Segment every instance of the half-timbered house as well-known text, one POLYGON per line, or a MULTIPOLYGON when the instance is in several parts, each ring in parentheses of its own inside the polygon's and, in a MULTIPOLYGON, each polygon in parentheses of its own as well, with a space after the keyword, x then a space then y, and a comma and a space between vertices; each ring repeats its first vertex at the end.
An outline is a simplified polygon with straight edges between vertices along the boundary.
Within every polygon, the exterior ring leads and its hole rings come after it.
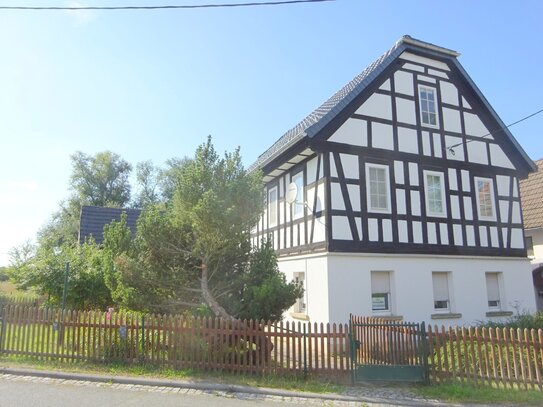
POLYGON ((252 232, 253 244, 258 245, 262 238, 270 237, 279 256, 279 268, 289 277, 304 284, 305 294, 288 313, 287 317, 313 321, 345 321, 350 313, 410 320, 440 320, 456 324, 511 315, 516 308, 531 311, 535 308, 529 261, 526 257, 519 193, 519 181, 534 170, 534 165, 460 64, 457 52, 404 36, 390 49, 263 153, 250 168, 263 170, 268 207, 252 232))

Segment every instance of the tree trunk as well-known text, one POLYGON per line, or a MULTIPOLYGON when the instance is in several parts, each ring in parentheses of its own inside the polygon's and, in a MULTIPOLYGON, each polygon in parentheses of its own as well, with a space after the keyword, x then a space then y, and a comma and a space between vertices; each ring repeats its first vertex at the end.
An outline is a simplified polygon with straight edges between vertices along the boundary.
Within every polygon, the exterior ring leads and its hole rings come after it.
MULTIPOLYGON (((209 290, 208 283, 209 275, 207 263, 203 261, 201 267, 201 288, 203 297, 206 303, 211 309, 216 316, 230 321, 239 321, 232 316, 218 303, 209 290)), ((266 362, 270 360, 272 350, 274 346, 271 340, 268 336, 256 336, 251 342, 256 345, 256 352, 260 352, 260 349, 263 349, 263 354, 266 362)), ((242 328, 246 328, 246 324, 240 320, 240 325, 242 328)), ((257 358, 253 358, 254 362, 257 358)), ((245 338, 247 341, 249 338, 245 338)), ((231 341, 233 338, 230 338, 231 341)))

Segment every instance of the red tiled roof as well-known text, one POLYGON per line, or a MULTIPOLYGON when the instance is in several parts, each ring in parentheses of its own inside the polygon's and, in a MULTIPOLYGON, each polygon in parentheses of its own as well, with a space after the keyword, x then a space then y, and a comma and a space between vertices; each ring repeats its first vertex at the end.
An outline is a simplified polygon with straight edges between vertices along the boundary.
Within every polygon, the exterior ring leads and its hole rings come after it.
POLYGON ((543 159, 535 161, 538 171, 532 173, 525 179, 520 181, 521 200, 522 204, 524 227, 528 229, 543 227, 543 159))

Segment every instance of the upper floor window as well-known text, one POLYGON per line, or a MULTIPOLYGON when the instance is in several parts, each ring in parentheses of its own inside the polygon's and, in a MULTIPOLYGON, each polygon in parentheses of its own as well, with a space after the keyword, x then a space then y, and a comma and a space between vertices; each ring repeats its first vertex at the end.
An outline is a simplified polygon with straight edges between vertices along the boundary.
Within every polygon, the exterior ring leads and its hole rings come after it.
POLYGON ((494 195, 494 191, 492 179, 482 178, 477 178, 476 176, 475 180, 476 194, 479 219, 484 220, 495 220, 494 195))
POLYGON ((425 181, 426 201, 427 214, 431 216, 438 216, 442 217, 446 216, 445 203, 444 177, 443 173, 430 171, 424 171, 425 176, 424 181, 425 181))
POLYGON ((370 164, 366 164, 366 178, 368 211, 390 213, 390 197, 389 174, 389 169, 387 165, 370 164))
POLYGON ((292 177, 292 182, 296 184, 297 188, 297 193, 296 198, 292 206, 293 219, 297 219, 303 217, 304 213, 304 191, 303 176, 303 172, 300 172, 292 177))
POLYGON ((278 220, 277 205, 278 191, 277 186, 272 187, 274 188, 269 189, 268 194, 268 211, 269 227, 277 226, 278 220))
POLYGON ((419 86, 419 99, 421 115, 421 120, 423 124, 428 125, 433 127, 437 127, 437 112, 436 93, 436 89, 424 86, 419 86))

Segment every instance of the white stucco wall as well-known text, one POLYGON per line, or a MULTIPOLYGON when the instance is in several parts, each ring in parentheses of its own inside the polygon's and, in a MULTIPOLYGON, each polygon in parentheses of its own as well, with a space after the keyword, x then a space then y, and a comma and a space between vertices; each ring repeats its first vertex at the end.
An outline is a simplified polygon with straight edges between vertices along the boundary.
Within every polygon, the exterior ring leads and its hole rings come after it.
MULTIPOLYGON (((287 258, 279 259, 278 264, 280 271, 286 275, 287 281, 293 281, 295 272, 305 272, 305 296, 307 312, 311 322, 326 322, 330 319, 329 312, 328 277, 328 258, 325 253, 316 255, 292 256, 287 258)), ((285 320, 298 320, 292 317, 293 307, 285 313, 285 320)))
MULTIPOLYGON (((515 313, 517 309, 534 313, 535 309, 530 262, 526 259, 453 256, 349 254, 336 253, 325 256, 279 260, 280 268, 290 280, 294 271, 305 271, 307 278, 307 314, 311 322, 347 322, 350 313, 358 315, 385 315, 402 316, 404 321, 425 321, 432 324, 455 325, 472 324, 478 321, 488 319, 486 313, 493 310, 488 309, 485 272, 500 272, 500 292, 501 310, 515 313), (391 301, 391 312, 380 314, 372 312, 371 307, 371 271, 390 271, 391 301), (462 315, 458 318, 450 319, 442 318, 433 320, 432 315, 438 313, 434 308, 432 272, 450 272, 449 285, 450 311, 442 312, 444 316, 453 313, 462 315)), ((502 317, 490 317, 497 320, 502 317)))

